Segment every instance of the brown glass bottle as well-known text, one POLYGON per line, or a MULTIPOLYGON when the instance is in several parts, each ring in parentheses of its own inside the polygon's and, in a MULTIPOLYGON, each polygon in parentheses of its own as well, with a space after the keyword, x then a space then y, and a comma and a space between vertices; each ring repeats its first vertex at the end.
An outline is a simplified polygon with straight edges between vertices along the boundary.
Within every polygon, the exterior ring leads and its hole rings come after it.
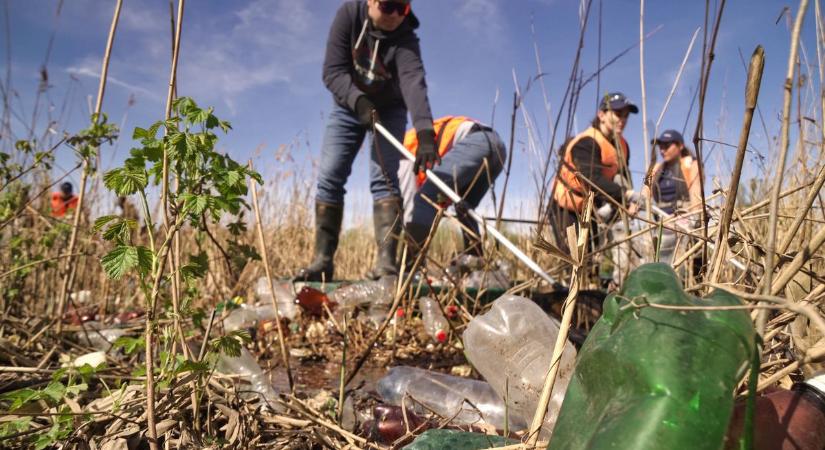
MULTIPOLYGON (((825 393, 821 389, 825 388, 825 375, 821 375, 805 382, 795 384, 791 390, 778 389, 756 398, 754 424, 754 450, 825 450, 825 393)), ((747 402, 743 400, 738 402, 735 407, 728 434, 725 450, 738 449, 738 439, 742 432, 747 402)))
POLYGON ((307 314, 318 317, 322 316, 324 313, 324 309, 323 305, 326 304, 332 311, 337 304, 337 303, 330 301, 325 293, 317 289, 308 286, 304 286, 297 295, 297 302, 307 314))

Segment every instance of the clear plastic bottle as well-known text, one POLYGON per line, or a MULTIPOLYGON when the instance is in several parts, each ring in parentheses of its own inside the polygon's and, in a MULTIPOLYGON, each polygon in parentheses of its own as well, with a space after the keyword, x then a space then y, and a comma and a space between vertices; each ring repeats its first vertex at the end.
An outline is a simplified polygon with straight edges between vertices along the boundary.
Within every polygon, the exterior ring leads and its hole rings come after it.
MULTIPOLYGON (((406 366, 398 366, 390 369, 389 373, 378 382, 377 391, 385 402, 400 406, 405 395, 409 397, 404 402, 405 406, 412 409, 418 414, 423 414, 427 411, 416 403, 420 403, 445 418, 454 418, 453 423, 466 425, 486 423, 494 426, 498 429, 503 429, 505 424, 505 409, 503 401, 492 387, 486 382, 458 377, 406 366)), ((511 414, 509 429, 523 429, 526 424, 511 414)))
MULTIPOLYGON (((292 288, 286 286, 280 282, 273 281, 273 286, 280 316, 293 321, 297 313, 298 307, 295 300, 296 296, 293 292, 292 288)), ((266 277, 260 277, 257 282, 255 293, 259 301, 262 308, 268 305, 270 310, 274 309, 269 288, 266 277)), ((270 317, 261 317, 265 320, 271 320, 275 317, 273 312, 270 317)))
POLYGON ((120 337, 126 334, 125 330, 118 328, 106 328, 100 323, 96 321, 90 321, 83 324, 85 331, 78 331, 75 335, 78 341, 82 344, 87 344, 96 349, 107 351, 111 348, 113 343, 120 337))
POLYGON ((449 325, 440 308, 436 300, 428 297, 421 297, 419 300, 419 308, 422 314, 422 318, 427 334, 437 341, 442 343, 447 341, 447 332, 449 329, 449 325))
POLYGON ((267 376, 258 364, 255 358, 247 349, 242 347, 239 357, 231 357, 221 353, 217 366, 217 371, 229 375, 237 375, 248 381, 250 387, 239 387, 238 390, 240 398, 248 399, 255 395, 260 395, 265 404, 269 407, 275 410, 283 409, 277 404, 277 395, 267 376))
POLYGON ((391 277, 385 277, 384 279, 376 281, 364 281, 351 284, 339 288, 328 294, 328 298, 332 301, 338 303, 338 307, 342 309, 353 309, 359 306, 376 303, 381 304, 386 304, 391 303, 394 291, 394 283, 391 277))
MULTIPOLYGON (((478 371, 491 385, 501 397, 506 399, 512 411, 527 423, 531 423, 551 362, 553 349, 559 330, 557 322, 551 318, 533 301, 519 296, 505 295, 494 301, 490 310, 485 314, 477 316, 469 323, 463 335, 463 341, 467 358, 478 371)), ((547 437, 554 426, 568 384, 575 365, 576 350, 568 340, 565 345, 542 432, 547 437)))

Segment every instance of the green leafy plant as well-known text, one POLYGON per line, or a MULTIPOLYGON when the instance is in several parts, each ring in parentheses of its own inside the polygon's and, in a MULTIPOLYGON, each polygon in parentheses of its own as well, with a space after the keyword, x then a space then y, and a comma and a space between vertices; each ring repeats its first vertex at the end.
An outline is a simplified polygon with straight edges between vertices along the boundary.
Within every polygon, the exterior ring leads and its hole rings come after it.
MULTIPOLYGON (((212 355, 204 360, 193 361, 175 353, 171 344, 179 333, 181 316, 188 313, 199 322, 204 316, 191 308, 191 300, 197 293, 197 280, 202 279, 209 270, 207 254, 201 249, 182 257, 189 262, 167 271, 166 263, 172 247, 173 238, 187 225, 195 231, 195 235, 208 234, 207 221, 216 223, 226 216, 235 216, 234 237, 244 231, 242 212, 249 208, 245 200, 248 179, 252 177, 261 183, 260 175, 216 150, 217 130, 226 132, 232 128, 228 122, 218 119, 211 108, 202 109, 190 98, 178 98, 172 106, 176 116, 164 121, 159 121, 146 128, 134 128, 133 137, 141 146, 132 149, 124 164, 105 173, 103 179, 105 187, 120 196, 136 196, 143 212, 144 229, 148 230, 148 246, 133 241, 133 232, 138 226, 137 221, 117 216, 104 216, 95 220, 94 229, 103 239, 112 243, 112 248, 101 259, 101 265, 108 277, 117 279, 130 275, 136 277, 147 301, 146 328, 143 347, 147 352, 146 367, 147 391, 154 390, 154 376, 159 375, 159 387, 169 386, 177 374, 186 371, 208 376, 215 359, 215 352, 238 354, 246 336, 236 333, 221 337, 212 346, 212 355), (178 311, 166 312, 176 325, 165 328, 161 334, 160 371, 153 368, 156 307, 172 284, 167 282, 178 276, 182 279, 184 298, 178 311), (161 220, 153 220, 148 202, 149 190, 161 187, 161 204, 165 217, 161 220), (176 180, 174 190, 168 188, 171 176, 176 180), (156 222, 164 224, 157 233, 156 222)), ((129 353, 141 347, 134 340, 116 342, 129 353)), ((257 256, 254 251, 239 244, 242 257, 249 258, 257 256)), ((146 405, 151 416, 153 407, 150 400, 146 405)))
MULTIPOLYGON (((4 409, 7 413, 12 414, 24 407, 40 403, 47 408, 53 408, 58 412, 49 416, 50 425, 41 426, 41 431, 33 435, 30 444, 36 449, 43 449, 66 439, 75 428, 75 417, 67 404, 67 400, 74 400, 84 392, 88 390, 88 379, 95 373, 95 368, 86 365, 77 369, 61 369, 54 373, 49 384, 40 389, 24 388, 9 392, 0 395, 0 403, 4 404, 4 409)), ((30 430, 35 424, 33 418, 28 416, 0 424, 0 441, 12 437, 30 430)))

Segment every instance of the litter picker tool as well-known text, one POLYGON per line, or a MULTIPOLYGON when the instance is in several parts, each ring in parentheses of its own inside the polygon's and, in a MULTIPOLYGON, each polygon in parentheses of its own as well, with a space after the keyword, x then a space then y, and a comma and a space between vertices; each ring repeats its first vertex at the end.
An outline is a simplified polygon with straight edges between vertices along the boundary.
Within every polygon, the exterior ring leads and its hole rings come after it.
MULTIPOLYGON (((555 284, 557 282, 545 272, 528 256, 524 253, 502 234, 490 223, 472 209, 466 209, 469 216, 474 220, 521 261, 544 280, 551 284, 555 284)), ((462 198, 445 183, 431 170, 427 169, 426 174, 427 178, 432 182, 446 195, 455 203, 461 202, 462 198)), ((379 123, 374 124, 376 130, 380 133, 400 152, 409 160, 414 161, 415 157, 390 133, 379 123)))

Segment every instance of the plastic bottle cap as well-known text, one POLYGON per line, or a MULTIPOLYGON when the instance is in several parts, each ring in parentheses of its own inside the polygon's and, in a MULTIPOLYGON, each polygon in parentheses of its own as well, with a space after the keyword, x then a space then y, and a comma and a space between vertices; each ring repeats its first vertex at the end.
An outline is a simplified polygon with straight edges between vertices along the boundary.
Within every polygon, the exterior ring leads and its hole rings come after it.
POLYGON ((445 342, 447 338, 447 333, 443 330, 439 329, 435 334, 436 340, 439 342, 445 342))
POLYGON ((805 385, 806 384, 817 390, 825 396, 825 373, 821 373, 805 381, 805 385))
POLYGON ((448 317, 451 318, 455 317, 458 311, 458 310, 457 306, 453 305, 451 305, 447 306, 445 313, 446 312, 448 317))
POLYGON ((399 307, 396 312, 396 316, 399 318, 402 318, 404 315, 405 314, 404 309, 399 307))

